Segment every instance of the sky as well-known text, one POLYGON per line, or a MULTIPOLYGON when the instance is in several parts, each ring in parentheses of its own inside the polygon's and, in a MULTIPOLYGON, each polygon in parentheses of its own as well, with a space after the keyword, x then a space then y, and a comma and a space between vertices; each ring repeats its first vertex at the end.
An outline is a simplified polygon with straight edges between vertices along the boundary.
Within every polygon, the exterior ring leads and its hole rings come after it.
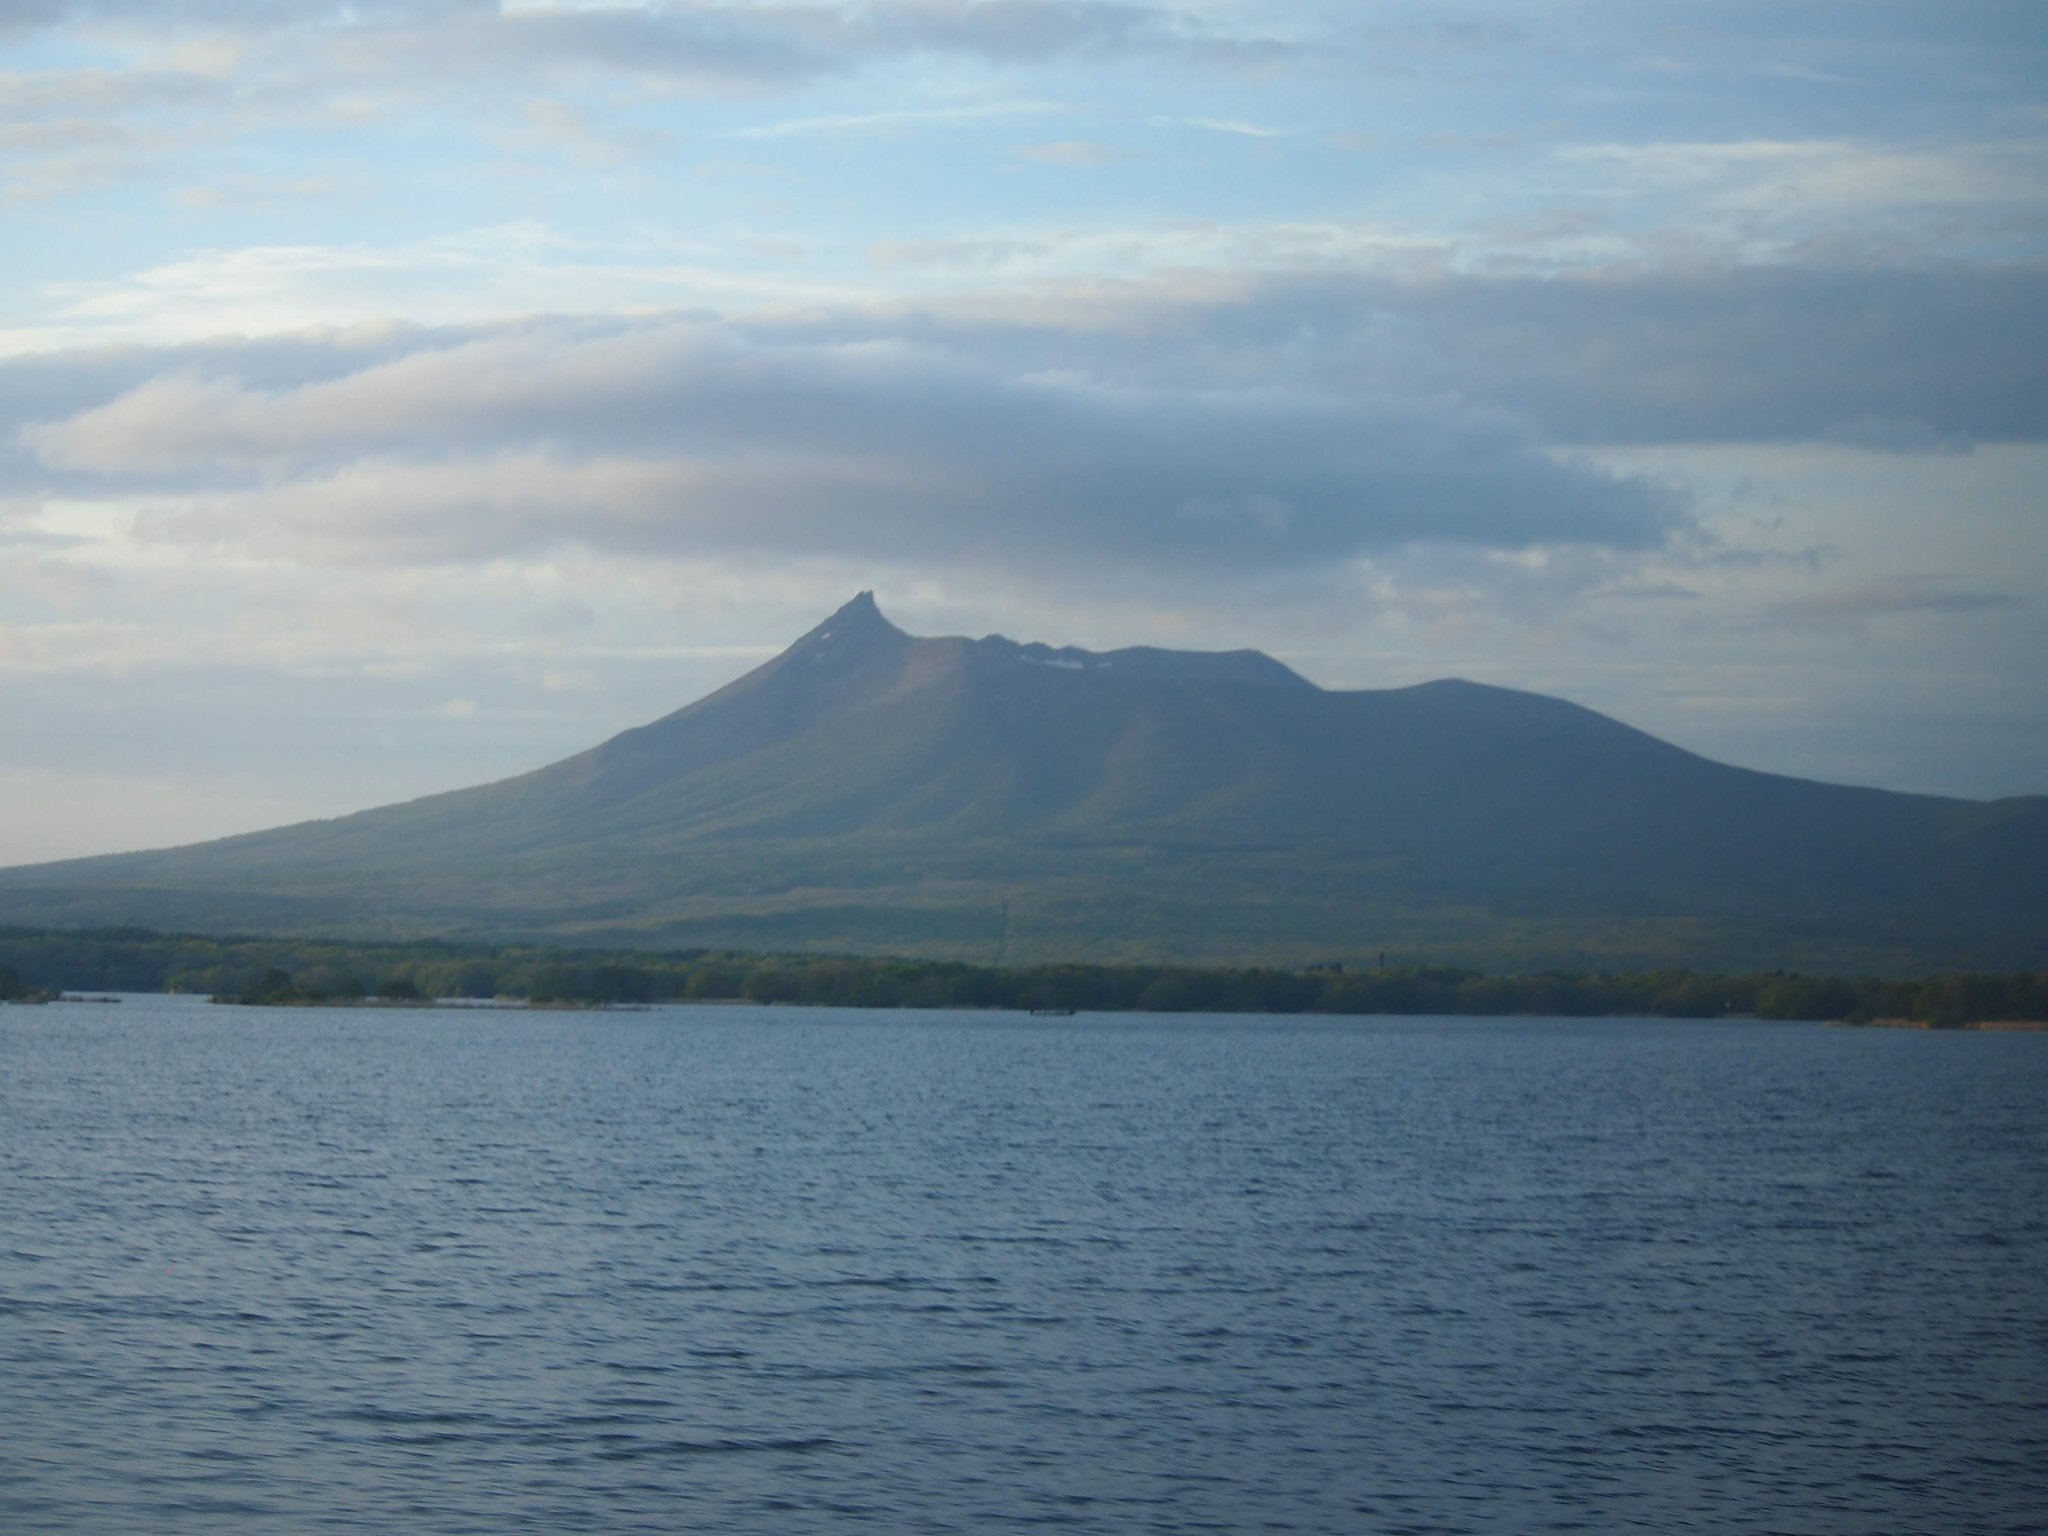
POLYGON ((863 588, 910 633, 1268 651, 1324 687, 1377 688, 1454 676, 1564 696, 1721 761, 1815 778, 1977 798, 2048 791, 2048 37, 2036 0, 1265 0, 618 0, 5 0, 0 17, 0 865, 167 844, 356 809, 523 772, 684 705, 770 656, 863 588))

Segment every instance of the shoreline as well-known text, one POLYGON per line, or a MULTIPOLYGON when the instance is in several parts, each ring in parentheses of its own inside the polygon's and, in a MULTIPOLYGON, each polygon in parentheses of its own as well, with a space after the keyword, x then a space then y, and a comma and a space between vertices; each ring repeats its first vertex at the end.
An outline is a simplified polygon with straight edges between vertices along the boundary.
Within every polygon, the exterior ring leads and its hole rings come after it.
POLYGON ((1843 1020, 1826 1021, 1829 1028, 1870 1028, 1960 1032, 2048 1032, 2048 1020, 1979 1020, 1948 1024, 1939 1024, 1924 1020, 1893 1017, 1855 1021, 1843 1020))

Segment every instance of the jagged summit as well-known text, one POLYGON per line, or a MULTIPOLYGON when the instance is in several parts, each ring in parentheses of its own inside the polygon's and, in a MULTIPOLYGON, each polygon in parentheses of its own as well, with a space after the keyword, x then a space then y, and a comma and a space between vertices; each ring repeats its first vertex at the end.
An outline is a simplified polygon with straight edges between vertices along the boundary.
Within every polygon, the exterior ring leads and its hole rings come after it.
POLYGON ((1264 653, 1251 648, 1218 652, 1169 650, 1146 645, 1101 652, 1034 641, 1019 642, 997 633, 972 641, 956 636, 933 639, 912 636, 893 624, 881 611, 872 591, 862 591, 798 640, 783 656, 864 653, 877 642, 922 647, 965 648, 983 664, 1018 664, 1048 668, 1065 673, 1091 675, 1101 681, 1175 678, 1194 683, 1264 684, 1314 690, 1315 685, 1264 653))
POLYGON ((835 638, 886 636, 898 638, 910 638, 883 615, 871 590, 862 590, 799 640, 797 644, 835 638))
POLYGON ((1349 960, 1387 950, 1475 965, 1847 969, 2019 968, 2048 962, 2048 800, 1983 804, 1807 783, 1712 763, 1570 703, 1511 690, 1450 682, 1379 691, 1324 691, 1258 651, 1107 650, 904 633, 864 590, 775 657, 701 700, 568 759, 506 781, 357 814, 185 848, 0 871, 0 922, 386 937, 434 935, 952 955, 972 959, 1349 960))
POLYGON ((891 623, 882 613, 871 591, 863 590, 806 633, 767 666, 780 669, 798 661, 847 664, 883 652, 892 652, 913 642, 911 637, 891 623))

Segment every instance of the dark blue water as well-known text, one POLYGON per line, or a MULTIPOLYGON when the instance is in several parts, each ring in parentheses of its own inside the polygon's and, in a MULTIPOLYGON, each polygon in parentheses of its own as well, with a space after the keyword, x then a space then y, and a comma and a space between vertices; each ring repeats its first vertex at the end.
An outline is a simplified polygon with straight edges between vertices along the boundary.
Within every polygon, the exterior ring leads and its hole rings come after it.
POLYGON ((2048 1036, 1901 1033, 1747 1024, 1006 1017, 693 1008, 615 1015, 240 1010, 142 998, 114 1007, 0 1008, 0 1529, 103 1532, 990 1532, 2031 1531, 2048 1523, 2048 1036))

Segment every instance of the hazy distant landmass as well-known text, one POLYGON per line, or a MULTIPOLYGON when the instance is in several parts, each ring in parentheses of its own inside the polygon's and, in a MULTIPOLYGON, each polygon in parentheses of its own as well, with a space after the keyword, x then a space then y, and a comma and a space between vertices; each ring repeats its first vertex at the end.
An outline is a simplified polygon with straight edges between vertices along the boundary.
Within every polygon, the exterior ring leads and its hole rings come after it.
POLYGON ((531 940, 669 948, 695 945, 941 956, 987 963, 1130 960, 1305 963, 1377 956, 1500 967, 1681 965, 1887 971, 2031 968, 2048 961, 2048 797, 1978 802, 1822 784, 1717 764, 1561 700, 1453 680, 1378 691, 1324 691, 1259 652, 1083 651, 1006 640, 908 637, 863 593, 777 657, 703 700, 574 757, 514 779, 343 817, 181 848, 0 870, 0 921, 61 926, 132 924, 185 931, 531 940))

